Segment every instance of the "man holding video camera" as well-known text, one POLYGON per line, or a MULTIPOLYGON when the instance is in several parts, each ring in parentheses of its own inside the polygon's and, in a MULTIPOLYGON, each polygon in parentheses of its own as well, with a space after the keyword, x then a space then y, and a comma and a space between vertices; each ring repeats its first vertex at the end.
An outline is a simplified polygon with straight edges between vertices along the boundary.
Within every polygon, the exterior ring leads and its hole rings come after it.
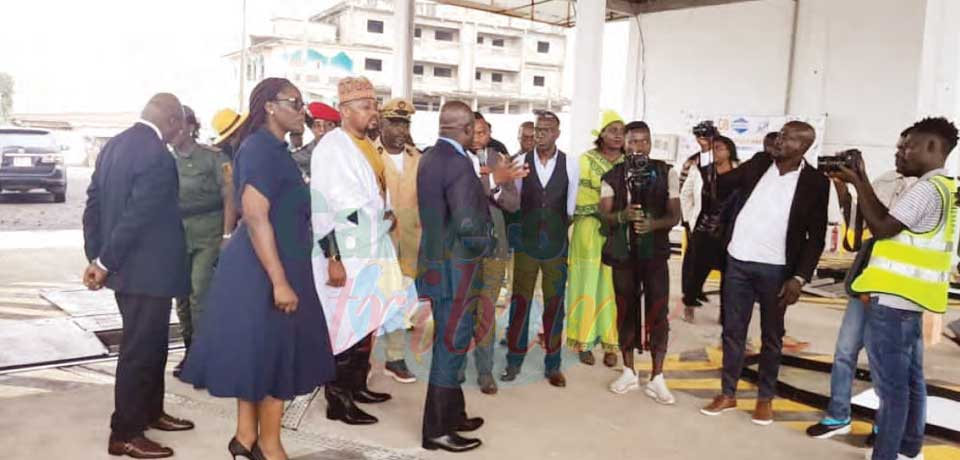
POLYGON ((634 121, 625 126, 627 158, 603 176, 600 207, 604 220, 607 237, 603 250, 603 262, 612 267, 616 299, 620 346, 624 363, 622 375, 610 384, 610 390, 620 395, 639 388, 639 379, 634 368, 634 351, 650 350, 652 357, 652 368, 649 381, 644 390, 647 396, 662 404, 672 404, 676 401, 667 387, 662 372, 666 354, 669 329, 668 316, 669 284, 668 260, 670 256, 669 231, 680 221, 679 176, 672 166, 662 161, 649 159, 652 144, 650 129, 643 121, 634 121))
POLYGON ((858 191, 863 217, 874 238, 866 265, 847 287, 866 304, 866 327, 869 338, 866 342, 872 377, 880 402, 876 417, 877 435, 872 453, 868 453, 873 460, 920 458, 925 427, 926 389, 923 372, 922 314, 925 310, 942 315, 946 309, 954 241, 957 184, 944 168, 946 158, 958 142, 958 131, 955 125, 942 117, 924 119, 914 124, 907 136, 903 151, 897 154, 900 172, 905 176, 920 178, 891 209, 884 206, 869 183, 862 159, 857 154, 838 168, 834 176, 853 185, 858 191))

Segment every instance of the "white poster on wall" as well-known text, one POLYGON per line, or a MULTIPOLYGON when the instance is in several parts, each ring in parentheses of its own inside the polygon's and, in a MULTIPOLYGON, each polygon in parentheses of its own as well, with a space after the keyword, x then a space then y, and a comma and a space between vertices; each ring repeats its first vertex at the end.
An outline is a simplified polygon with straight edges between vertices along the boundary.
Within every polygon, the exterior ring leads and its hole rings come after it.
POLYGON ((810 163, 815 165, 817 156, 822 154, 822 147, 825 136, 826 115, 808 116, 793 115, 777 116, 721 115, 690 115, 687 120, 688 130, 686 135, 682 137, 678 159, 682 159, 700 150, 692 133, 692 128, 703 120, 712 120, 722 135, 731 138, 737 146, 738 156, 741 161, 745 161, 763 149, 763 139, 768 132, 780 130, 784 124, 790 121, 802 121, 810 124, 816 130, 816 141, 805 156, 810 163))

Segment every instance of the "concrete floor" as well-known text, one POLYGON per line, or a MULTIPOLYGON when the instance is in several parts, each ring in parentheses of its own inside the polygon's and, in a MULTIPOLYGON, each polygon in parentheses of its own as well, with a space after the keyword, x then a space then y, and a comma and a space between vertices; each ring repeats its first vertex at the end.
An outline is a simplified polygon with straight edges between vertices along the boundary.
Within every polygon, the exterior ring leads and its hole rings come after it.
MULTIPOLYGON (((542 380, 542 362, 532 353, 517 384, 502 387, 498 396, 482 395, 473 383, 476 377, 469 371, 466 392, 468 413, 486 418, 487 424, 476 433, 485 443, 483 447, 459 458, 495 460, 537 458, 588 460, 635 457, 681 459, 709 458, 738 459, 761 451, 765 459, 794 459, 809 458, 862 459, 861 435, 826 441, 809 440, 800 430, 820 415, 816 412, 785 400, 773 426, 759 427, 749 422, 752 388, 745 384, 741 393, 743 410, 716 417, 704 417, 697 412, 718 387, 717 354, 702 351, 718 344, 720 329, 712 320, 717 310, 707 305, 695 325, 673 320, 671 350, 692 352, 668 365, 667 375, 676 392, 677 404, 671 407, 657 405, 638 391, 618 397, 605 389, 619 371, 602 366, 584 367, 570 353, 564 355, 568 387, 557 390, 542 380)), ((112 396, 113 362, 76 367, 0 376, 0 445, 5 446, 8 459, 104 458, 112 396), (34 389, 16 394, 15 387, 34 389)), ((450 454, 425 451, 418 446, 425 382, 402 386, 382 375, 377 362, 370 382, 373 389, 392 393, 392 402, 366 408, 382 421, 375 426, 355 427, 327 421, 322 396, 312 403, 297 431, 288 431, 284 438, 291 457, 305 459, 361 459, 448 458, 450 454)), ((199 429, 186 433, 149 433, 178 451, 177 458, 199 459, 222 458, 233 429, 234 401, 212 398, 168 377, 168 412, 196 420, 199 429)), ((815 305, 798 305, 789 311, 788 333, 811 342, 811 351, 830 352, 842 311, 815 305)), ((960 383, 955 365, 960 349, 948 341, 927 351, 928 377, 960 383)), ((926 459, 957 459, 960 450, 940 440, 930 439, 926 459)), ((426 357, 410 353, 410 365, 425 376, 426 357)), ((497 347, 497 372, 504 366, 504 347, 497 347)), ((642 358, 637 365, 643 376, 649 362, 642 358)), ((180 359, 178 354, 171 354, 170 366, 180 359)), ((381 361, 383 354, 375 353, 374 360, 381 361)))

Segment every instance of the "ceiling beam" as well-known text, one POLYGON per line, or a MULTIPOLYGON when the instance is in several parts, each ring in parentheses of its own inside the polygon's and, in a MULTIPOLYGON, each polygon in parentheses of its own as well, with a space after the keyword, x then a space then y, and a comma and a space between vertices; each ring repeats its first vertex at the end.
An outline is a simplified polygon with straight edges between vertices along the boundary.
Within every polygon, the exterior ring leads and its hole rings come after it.
POLYGON ((631 16, 635 15, 682 9, 686 9, 744 2, 757 0, 647 0, 643 2, 624 0, 607 0, 607 9, 613 12, 631 16))

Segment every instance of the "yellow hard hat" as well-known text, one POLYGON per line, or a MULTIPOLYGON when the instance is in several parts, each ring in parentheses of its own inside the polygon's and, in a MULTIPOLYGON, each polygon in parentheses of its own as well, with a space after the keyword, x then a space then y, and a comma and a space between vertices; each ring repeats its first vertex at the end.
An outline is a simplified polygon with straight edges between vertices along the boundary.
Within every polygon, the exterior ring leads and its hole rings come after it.
POLYGON ((229 137, 247 120, 247 113, 237 113, 234 109, 226 108, 218 111, 214 116, 211 122, 211 126, 216 132, 218 136, 213 144, 219 144, 229 137))

